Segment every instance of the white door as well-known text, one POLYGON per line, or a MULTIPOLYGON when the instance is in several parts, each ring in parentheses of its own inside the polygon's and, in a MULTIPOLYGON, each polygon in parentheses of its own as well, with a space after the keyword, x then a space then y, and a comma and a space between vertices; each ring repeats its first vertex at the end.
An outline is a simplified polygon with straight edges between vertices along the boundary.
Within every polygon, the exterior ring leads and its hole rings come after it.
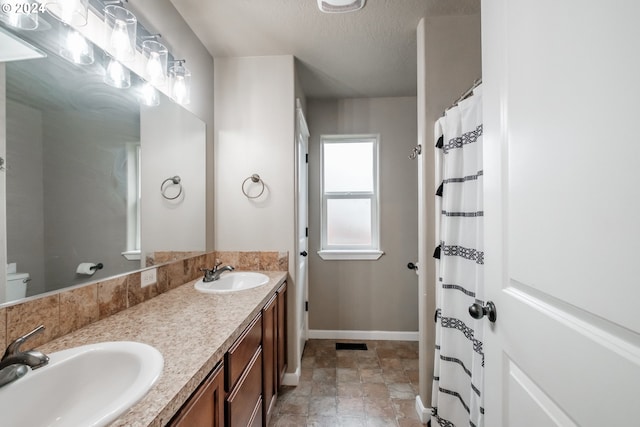
POLYGON ((308 261, 308 143, 309 133, 303 111, 299 100, 296 100, 296 128, 297 160, 297 238, 298 257, 297 270, 298 289, 301 289, 300 298, 297 302, 298 318, 301 322, 300 327, 300 352, 302 352, 306 338, 308 334, 308 312, 304 308, 308 299, 308 273, 307 269, 308 261))
POLYGON ((527 0, 489 0, 482 3, 486 257, 486 297, 497 305, 497 321, 491 325, 487 319, 485 335, 485 427, 595 426, 639 426, 640 346, 640 177, 639 99, 640 95, 640 1, 527 0))

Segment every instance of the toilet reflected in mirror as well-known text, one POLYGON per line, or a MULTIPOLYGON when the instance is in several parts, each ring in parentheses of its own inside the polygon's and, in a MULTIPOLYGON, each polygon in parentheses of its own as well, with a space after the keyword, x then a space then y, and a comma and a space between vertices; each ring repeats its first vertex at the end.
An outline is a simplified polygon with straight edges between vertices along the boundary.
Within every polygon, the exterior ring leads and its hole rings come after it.
POLYGON ((25 298, 27 293, 27 286, 31 280, 29 273, 22 272, 18 272, 16 263, 7 264, 7 274, 6 297, 7 302, 25 298))

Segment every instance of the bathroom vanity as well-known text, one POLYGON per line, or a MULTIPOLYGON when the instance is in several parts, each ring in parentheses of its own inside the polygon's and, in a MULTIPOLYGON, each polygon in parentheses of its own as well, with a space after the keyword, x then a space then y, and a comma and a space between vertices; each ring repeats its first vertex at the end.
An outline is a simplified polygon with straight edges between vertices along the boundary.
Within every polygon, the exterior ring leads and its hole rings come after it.
POLYGON ((204 294, 195 290, 193 281, 121 312, 66 335, 39 347, 43 352, 52 352, 85 344, 108 341, 136 341, 146 343, 158 349, 164 357, 164 367, 161 377, 145 397, 110 426, 118 426, 172 426, 259 426, 267 424, 286 365, 286 272, 268 271, 269 283, 258 288, 226 294, 204 294))
POLYGON ((200 426, 204 427, 241 426, 259 427, 268 425, 281 380, 278 360, 286 360, 286 317, 280 313, 285 311, 286 281, 278 289, 226 353, 222 360, 182 407, 170 423, 169 427, 187 427, 200 426))

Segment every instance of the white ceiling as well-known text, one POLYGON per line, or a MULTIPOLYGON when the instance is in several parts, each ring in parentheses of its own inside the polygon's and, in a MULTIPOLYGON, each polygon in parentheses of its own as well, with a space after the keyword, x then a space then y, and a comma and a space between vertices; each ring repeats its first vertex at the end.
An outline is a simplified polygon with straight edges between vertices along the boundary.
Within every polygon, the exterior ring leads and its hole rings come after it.
POLYGON ((298 59, 298 71, 305 93, 309 97, 339 98, 360 97, 411 96, 416 95, 416 27, 421 17, 460 14, 475 14, 480 12, 480 0, 367 0, 365 7, 357 12, 341 14, 326 14, 319 11, 316 0, 170 0, 206 47, 213 57, 252 56, 292 54, 298 59))

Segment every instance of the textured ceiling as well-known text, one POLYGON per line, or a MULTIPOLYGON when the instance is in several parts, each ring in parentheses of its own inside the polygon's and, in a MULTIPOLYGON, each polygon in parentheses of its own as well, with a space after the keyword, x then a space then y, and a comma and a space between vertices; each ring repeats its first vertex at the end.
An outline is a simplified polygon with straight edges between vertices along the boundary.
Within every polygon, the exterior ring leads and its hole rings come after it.
POLYGON ((416 93, 416 27, 421 17, 431 16, 480 13, 480 0, 367 0, 365 7, 358 12, 342 14, 326 14, 319 11, 315 0, 171 0, 174 5, 206 47, 213 57, 250 56, 291 54, 297 58, 299 74, 306 96, 332 98, 357 97, 412 96, 416 93))

